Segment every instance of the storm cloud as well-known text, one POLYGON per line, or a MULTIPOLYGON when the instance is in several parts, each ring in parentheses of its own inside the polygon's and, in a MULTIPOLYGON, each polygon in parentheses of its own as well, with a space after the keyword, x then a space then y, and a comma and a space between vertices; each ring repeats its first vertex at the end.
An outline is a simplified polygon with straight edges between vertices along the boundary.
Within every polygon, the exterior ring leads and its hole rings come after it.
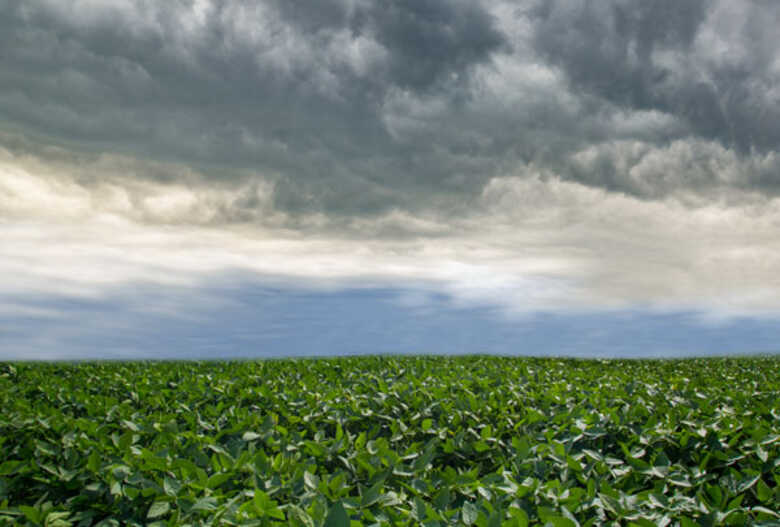
POLYGON ((281 1, 6 0, 0 16, 0 219, 3 289, 22 297, 24 289, 72 296, 130 283, 196 282, 237 269, 263 276, 315 283, 440 288, 455 302, 499 304, 505 312, 645 308, 761 315, 780 313, 778 226, 780 222, 780 7, 774 2, 721 0, 716 2, 504 0, 325 0, 310 4, 281 1))
POLYGON ((396 1, 386 3, 334 0, 308 7, 284 2, 213 2, 206 0, 159 3, 114 1, 64 3, 44 0, 11 0, 0 19, 0 127, 43 146, 56 145, 76 153, 113 154, 185 165, 212 180, 243 185, 250 179, 273 185, 273 206, 293 215, 314 212, 350 216, 382 213, 392 209, 463 211, 495 177, 517 176, 517 167, 531 165, 566 179, 652 199, 667 196, 681 189, 710 193, 722 188, 752 189, 774 195, 778 191, 776 149, 780 135, 780 66, 777 26, 780 8, 769 2, 536 2, 396 1), (725 173, 732 164, 740 165, 739 175, 725 173), (713 155, 729 160, 725 165, 711 162, 713 155), (663 154, 663 167, 653 160, 663 154))
POLYGON ((738 148, 742 151, 775 149, 780 138, 777 53, 777 24, 780 19, 780 6, 770 3, 737 2, 719 3, 698 1, 682 2, 667 1, 572 2, 553 1, 541 4, 534 12, 534 46, 542 57, 564 70, 572 85, 619 106, 641 110, 654 110, 676 116, 687 124, 692 135, 721 142, 725 146, 738 148))
POLYGON ((471 71, 505 43, 490 14, 469 2, 394 2, 387 5, 337 3, 304 10, 282 3, 188 3, 84 2, 69 6, 56 2, 14 2, 2 20, 3 84, 0 107, 6 127, 78 149, 149 157, 195 165, 211 178, 240 178, 247 169, 256 177, 276 182, 276 203, 284 209, 374 210, 389 202, 402 201, 410 187, 435 185, 443 170, 422 176, 419 171, 434 163, 429 158, 408 164, 414 153, 409 145, 394 140, 386 122, 385 105, 394 92, 442 97, 449 103, 467 97, 471 71), (343 200, 345 193, 358 199, 343 200))
MULTIPOLYGON (((674 118, 680 128, 675 141, 686 140, 688 152, 666 171, 678 172, 676 184, 662 190, 669 192, 686 185, 681 174, 696 173, 689 186, 711 187, 724 183, 727 176, 707 163, 715 150, 732 151, 743 159, 772 157, 780 141, 780 60, 776 27, 780 19, 780 5, 763 2, 582 2, 553 2, 543 2, 533 10, 534 48, 539 56, 565 73, 570 88, 613 106, 636 112, 651 112, 674 118)), ((602 150, 601 179, 594 182, 619 190, 638 193, 643 192, 630 182, 629 172, 641 163, 642 155, 633 154, 613 143, 602 150)), ((776 193, 778 166, 773 158, 766 167, 754 166, 727 183, 776 193)), ((568 172, 578 180, 590 181, 594 173, 568 172)), ((654 151, 651 146, 667 148, 666 143, 639 146, 642 152, 654 151)))

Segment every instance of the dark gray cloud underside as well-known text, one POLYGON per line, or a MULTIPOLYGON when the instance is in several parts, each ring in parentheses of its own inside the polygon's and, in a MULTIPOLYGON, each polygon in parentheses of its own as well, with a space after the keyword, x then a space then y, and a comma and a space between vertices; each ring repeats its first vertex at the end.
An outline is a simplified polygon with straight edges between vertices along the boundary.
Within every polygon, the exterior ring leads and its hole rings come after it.
MULTIPOLYGON (((390 136, 381 114, 387 92, 396 90, 439 95, 453 102, 466 94, 471 69, 506 44, 490 15, 471 2, 405 1, 351 8, 337 1, 306 9, 285 2, 265 3, 260 10, 254 2, 210 3, 201 28, 186 28, 189 11, 183 3, 165 8, 139 4, 129 12, 105 8, 96 13, 68 13, 37 2, 13 1, 0 21, 0 75, 4 80, 0 93, 0 114, 8 127, 40 135, 73 148, 115 152, 192 163, 209 175, 235 177, 226 167, 258 172, 277 182, 277 204, 292 211, 321 208, 334 212, 354 213, 409 201, 410 187, 437 185, 437 171, 417 172, 413 165, 437 166, 435 159, 407 161, 427 156, 425 144, 400 143, 390 136), (358 58, 340 54, 344 47, 362 36, 372 49, 357 50, 358 58)), ((438 172, 451 169, 448 162, 438 172)))
POLYGON ((215 180, 242 179, 256 174, 275 182, 274 206, 291 213, 322 211, 334 216, 373 214, 395 206, 412 210, 432 208, 454 214, 471 203, 493 176, 516 175, 523 165, 595 186, 648 198, 664 197, 679 191, 737 187, 777 194, 780 162, 774 154, 780 141, 780 64, 778 60, 780 7, 774 3, 734 2, 734 15, 715 12, 721 4, 699 1, 528 2, 510 19, 498 20, 491 10, 498 4, 460 0, 398 0, 390 2, 354 2, 331 0, 308 4, 278 0, 206 2, 200 12, 192 2, 105 4, 98 2, 69 6, 48 0, 6 0, 0 22, 0 127, 78 152, 113 152, 141 158, 185 163, 215 180), (560 72, 560 79, 536 85, 501 69, 507 62, 560 72), (616 114, 636 123, 622 128, 615 125, 616 114), (668 162, 648 161, 655 151, 665 152, 668 162), (578 153, 591 150, 586 163, 578 153), (489 75, 504 79, 490 85, 489 75))
MULTIPOLYGON (((274 4, 284 19, 310 35, 325 35, 348 27, 353 37, 366 35, 376 40, 389 54, 387 62, 375 72, 376 76, 363 80, 362 84, 370 83, 375 90, 383 92, 389 87, 395 86, 415 91, 438 89, 449 90, 454 82, 450 74, 463 74, 470 66, 486 61, 492 52, 506 45, 505 36, 497 30, 491 16, 476 3, 462 0, 443 1, 437 0, 396 0, 392 2, 378 2, 348 10, 342 2, 331 0, 314 7, 306 5, 276 0, 274 4)), ((360 91, 365 91, 365 84, 360 91)))

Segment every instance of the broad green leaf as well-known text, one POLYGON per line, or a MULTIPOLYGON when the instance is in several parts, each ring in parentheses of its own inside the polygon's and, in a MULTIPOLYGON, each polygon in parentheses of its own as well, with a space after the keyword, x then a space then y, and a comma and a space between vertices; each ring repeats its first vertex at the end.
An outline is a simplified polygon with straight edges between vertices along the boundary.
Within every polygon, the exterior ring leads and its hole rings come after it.
POLYGON ((166 476, 164 477, 163 486, 164 492, 168 495, 174 497, 178 495, 182 487, 181 483, 175 479, 166 476))
POLYGON ((367 507, 372 505, 378 501, 382 495, 383 481, 379 481, 379 482, 369 488, 365 489, 362 495, 361 500, 361 507, 367 507))
POLYGON ((563 516, 552 515, 545 518, 545 527, 577 527, 576 523, 570 519, 563 516))
POLYGON ((341 502, 336 502, 330 509, 326 518, 323 527, 350 527, 350 520, 341 502))
POLYGON ((215 511, 217 507, 217 503, 216 499, 209 497, 197 499, 190 510, 196 511, 203 512, 215 511))
POLYGON ((308 471, 304 471, 304 482, 307 488, 311 490, 316 490, 319 485, 319 478, 315 475, 308 471))
POLYGON ((461 508, 461 518, 464 524, 469 526, 475 524, 477 520, 478 513, 478 509, 470 502, 465 502, 461 508))
POLYGON ((147 515, 147 519, 154 519, 159 518, 167 514, 170 510, 170 503, 158 501, 153 503, 148 510, 147 515))
POLYGON ((9 476, 14 474, 19 468, 23 466, 24 462, 17 460, 10 460, 3 462, 0 466, 0 476, 9 476))
POLYGON ((208 478, 206 486, 210 489, 215 489, 226 482, 230 480, 234 475, 228 472, 214 474, 208 478))
POLYGON ((509 513, 510 517, 514 520, 512 527, 527 527, 529 524, 529 519, 527 513, 522 509, 515 507, 509 507, 509 513))
POLYGON ((47 513, 44 523, 44 527, 70 527, 74 524, 68 519, 71 515, 68 511, 55 511, 47 513))

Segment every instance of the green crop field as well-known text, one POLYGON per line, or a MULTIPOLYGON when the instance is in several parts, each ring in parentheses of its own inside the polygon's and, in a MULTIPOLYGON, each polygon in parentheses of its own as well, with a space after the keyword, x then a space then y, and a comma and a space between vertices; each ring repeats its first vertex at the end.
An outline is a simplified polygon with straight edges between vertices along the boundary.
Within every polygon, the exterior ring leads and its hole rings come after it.
POLYGON ((604 361, 479 357, 368 357, 314 360, 277 360, 252 362, 0 363, 0 525, 153 525, 157 526, 278 525, 329 527, 402 525, 553 526, 619 525, 640 526, 780 525, 780 358, 727 358, 662 361, 604 361))

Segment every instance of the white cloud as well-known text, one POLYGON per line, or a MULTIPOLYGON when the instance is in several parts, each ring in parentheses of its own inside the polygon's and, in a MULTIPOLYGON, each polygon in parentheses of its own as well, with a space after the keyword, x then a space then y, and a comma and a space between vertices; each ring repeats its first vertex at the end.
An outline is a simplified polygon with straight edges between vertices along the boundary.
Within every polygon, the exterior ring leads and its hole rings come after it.
POLYGON ((405 285, 451 294, 456 302, 500 306, 509 316, 538 311, 581 311, 640 307, 665 310, 692 309, 716 317, 739 315, 780 315, 780 242, 775 235, 780 224, 780 201, 744 193, 741 200, 686 201, 678 198, 649 201, 569 182, 526 166, 518 175, 492 179, 469 214, 459 218, 416 215, 399 209, 375 218, 366 217, 333 226, 332 219, 316 215, 301 220, 302 229, 283 228, 270 201, 248 220, 210 224, 208 220, 254 187, 260 200, 267 198, 262 183, 222 189, 200 182, 194 174, 188 182, 154 183, 138 179, 109 178, 97 185, 82 185, 76 176, 37 159, 14 162, 7 153, 0 163, 0 219, 0 291, 10 295, 53 294, 96 296, 132 282, 196 286, 221 275, 248 273, 262 279, 311 287, 405 285))

